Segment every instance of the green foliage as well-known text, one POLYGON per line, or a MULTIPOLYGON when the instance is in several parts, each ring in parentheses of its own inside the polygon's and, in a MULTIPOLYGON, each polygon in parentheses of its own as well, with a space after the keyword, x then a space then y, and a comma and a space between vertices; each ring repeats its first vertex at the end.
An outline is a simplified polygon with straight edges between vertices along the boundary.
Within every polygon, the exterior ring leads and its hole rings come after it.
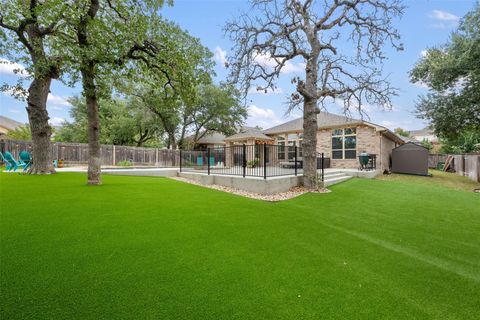
POLYGON ((448 138, 441 139, 441 152, 448 154, 460 154, 465 153, 480 152, 480 133, 476 131, 470 131, 466 130, 466 131, 461 132, 459 136, 455 139, 446 139, 448 138))
MULTIPOLYGON (((184 146, 188 135, 194 142, 205 135, 214 131, 230 135, 243 123, 247 115, 246 108, 241 102, 240 94, 235 88, 227 84, 213 85, 206 79, 197 79, 198 86, 188 89, 188 92, 182 92, 185 88, 181 89, 175 93, 158 85, 158 83, 148 81, 124 83, 119 84, 119 91, 127 96, 131 96, 133 101, 154 113, 160 126, 167 135, 167 145, 174 147, 178 145, 184 146)), ((204 68, 203 63, 195 68, 204 68)))
POLYGON ((133 163, 129 160, 124 160, 117 162, 117 166, 124 167, 129 167, 133 166, 133 163))
POLYGON ((394 128, 394 133, 396 133, 398 135, 405 137, 409 137, 410 135, 409 131, 406 130, 401 128, 396 128, 395 130, 394 128))
POLYGON ((260 162, 261 161, 257 158, 253 159, 255 160, 250 160, 247 162, 247 166, 250 168, 254 168, 258 166, 260 162))
POLYGON ((472 11, 463 18, 457 30, 452 33, 450 42, 440 47, 429 49, 426 54, 416 65, 410 74, 411 81, 424 83, 430 88, 430 92, 426 95, 420 97, 417 107, 417 116, 430 121, 436 133, 441 137, 450 141, 458 140, 464 131, 473 131, 475 136, 480 133, 480 5, 477 3, 472 11))
POLYGON ((13 130, 10 130, 7 135, 8 138, 16 140, 32 140, 32 137, 29 125, 24 125, 18 127, 13 130))
POLYGON ((434 147, 432 143, 428 139, 424 138, 421 142, 421 145, 430 151, 432 151, 433 147, 434 147))
MULTIPOLYGON (((106 144, 142 146, 149 145, 147 146, 158 147, 162 146, 161 138, 162 134, 161 128, 151 112, 140 105, 137 105, 135 100, 129 102, 118 98, 111 100, 100 100, 99 112, 100 116, 101 143, 106 144)), ((85 143, 88 141, 87 132, 88 123, 87 116, 87 107, 83 98, 75 97, 70 100, 72 107, 69 114, 74 121, 63 125, 55 136, 55 141, 68 142, 80 142, 85 143)))

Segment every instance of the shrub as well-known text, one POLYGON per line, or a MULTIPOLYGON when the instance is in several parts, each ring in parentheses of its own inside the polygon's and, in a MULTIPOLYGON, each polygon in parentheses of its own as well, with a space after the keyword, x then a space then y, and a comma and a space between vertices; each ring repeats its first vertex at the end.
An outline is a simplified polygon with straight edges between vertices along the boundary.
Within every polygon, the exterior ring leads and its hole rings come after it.
POLYGON ((117 162, 117 166, 125 167, 129 167, 134 165, 133 164, 132 161, 128 160, 125 160, 117 162))

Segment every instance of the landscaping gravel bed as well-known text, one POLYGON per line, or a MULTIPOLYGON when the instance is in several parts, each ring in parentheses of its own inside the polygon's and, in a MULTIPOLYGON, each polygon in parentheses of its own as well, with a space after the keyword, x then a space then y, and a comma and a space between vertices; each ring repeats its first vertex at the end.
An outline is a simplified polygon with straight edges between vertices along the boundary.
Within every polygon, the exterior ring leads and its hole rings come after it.
MULTIPOLYGON (((181 177, 172 177, 172 179, 192 184, 222 191, 246 197, 260 200, 269 201, 273 202, 286 200, 291 199, 311 191, 303 187, 296 187, 292 188, 288 191, 269 195, 260 194, 246 191, 234 188, 217 185, 204 185, 193 180, 181 177)), ((331 191, 326 188, 322 188, 317 191, 313 191, 316 193, 327 193, 331 191)))

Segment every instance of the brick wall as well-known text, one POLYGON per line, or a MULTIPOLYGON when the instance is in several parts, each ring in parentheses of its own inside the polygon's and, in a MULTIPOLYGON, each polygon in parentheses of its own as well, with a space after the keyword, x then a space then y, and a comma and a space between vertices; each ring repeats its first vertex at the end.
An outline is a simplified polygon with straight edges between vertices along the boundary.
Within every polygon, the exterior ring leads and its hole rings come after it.
MULTIPOLYGON (((391 150, 395 147, 395 143, 389 139, 376 132, 374 128, 367 126, 357 126, 357 157, 360 152, 365 152, 377 155, 377 168, 383 170, 389 168, 389 159, 391 154, 391 150)), ((317 152, 324 152, 326 157, 332 158, 332 133, 333 129, 320 129, 317 134, 317 152)), ((354 159, 331 159, 331 167, 336 168, 350 168, 357 169, 359 166, 358 158, 354 159)))

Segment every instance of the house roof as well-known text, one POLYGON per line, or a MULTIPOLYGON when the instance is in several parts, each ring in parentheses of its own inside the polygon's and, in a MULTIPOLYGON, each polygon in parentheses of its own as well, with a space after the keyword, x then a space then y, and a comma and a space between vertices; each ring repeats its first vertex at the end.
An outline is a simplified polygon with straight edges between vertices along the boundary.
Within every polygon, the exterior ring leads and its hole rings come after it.
POLYGON ((9 130, 13 130, 20 126, 21 126, 25 125, 22 123, 7 117, 3 116, 0 115, 0 126, 5 128, 9 130))
POLYGON ((427 127, 419 130, 415 130, 409 131, 410 135, 413 136, 422 136, 435 135, 432 129, 431 129, 427 127))
MULTIPOLYGON (((357 124, 363 121, 343 116, 334 114, 326 112, 320 112, 317 116, 318 129, 324 128, 344 125, 351 124, 357 124)), ((303 131, 303 118, 299 118, 292 120, 265 130, 263 132, 266 134, 275 134, 279 133, 299 131, 303 131)))
POLYGON ((244 140, 248 139, 267 140, 269 141, 274 139, 261 132, 263 131, 262 130, 254 127, 243 127, 240 131, 239 133, 235 134, 224 139, 226 141, 244 140))
MULTIPOLYGON (((405 141, 400 137, 391 131, 387 128, 367 121, 351 118, 346 116, 333 114, 328 112, 319 112, 317 119, 318 129, 323 129, 342 126, 355 125, 363 124, 372 127, 376 130, 381 132, 392 140, 397 142, 404 143, 405 141)), ((303 131, 303 118, 298 118, 271 128, 264 130, 263 133, 270 135, 289 132, 299 132, 303 131)))
POLYGON ((197 143, 200 144, 224 144, 225 142, 224 143, 225 138, 226 138, 224 134, 217 132, 213 132, 203 136, 202 138, 198 139, 197 143))

